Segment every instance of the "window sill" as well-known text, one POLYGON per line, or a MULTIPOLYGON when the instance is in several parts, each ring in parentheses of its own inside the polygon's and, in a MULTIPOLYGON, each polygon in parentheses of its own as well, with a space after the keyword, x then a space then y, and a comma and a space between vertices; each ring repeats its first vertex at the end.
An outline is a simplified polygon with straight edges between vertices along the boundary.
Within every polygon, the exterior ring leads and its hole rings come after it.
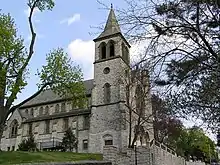
POLYGON ((42 134, 38 134, 41 135, 51 135, 51 133, 44 133, 42 134))

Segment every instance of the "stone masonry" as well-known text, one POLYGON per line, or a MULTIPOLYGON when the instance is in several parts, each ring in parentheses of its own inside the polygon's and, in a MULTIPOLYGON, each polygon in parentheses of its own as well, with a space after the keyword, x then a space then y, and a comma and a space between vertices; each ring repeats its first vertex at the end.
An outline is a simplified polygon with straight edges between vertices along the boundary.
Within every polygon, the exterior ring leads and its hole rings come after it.
MULTIPOLYGON (((115 146, 120 151, 124 150, 128 144, 128 136, 129 132, 128 127, 128 109, 125 104, 126 100, 126 94, 127 90, 125 80, 132 79, 132 71, 130 64, 130 54, 129 52, 130 46, 121 31, 114 12, 113 8, 111 8, 104 30, 98 37, 94 39, 95 45, 94 74, 94 79, 84 81, 86 96, 88 100, 83 107, 79 107, 73 104, 69 98, 60 97, 51 90, 46 90, 40 93, 39 95, 25 103, 15 111, 7 121, 1 142, 1 150, 8 151, 14 151, 18 149, 18 146, 21 141, 33 134, 40 150, 49 150, 54 149, 61 144, 64 134, 67 128, 71 128, 75 135, 78 141, 77 151, 84 153, 103 153, 103 146, 115 146)), ((144 139, 152 140, 154 136, 152 124, 144 125, 144 132, 149 137, 144 139)), ((132 100, 137 96, 136 92, 138 81, 135 81, 130 93, 133 98, 128 101, 135 104, 131 106, 137 106, 137 100, 132 100)), ((151 115, 152 111, 149 92, 145 103, 144 114, 151 115)), ((132 128, 136 126, 137 122, 137 116, 132 117, 132 128)), ((132 130, 132 139, 134 135, 134 130, 132 130)), ((146 77, 146 83, 150 77, 146 77)))
POLYGON ((118 147, 110 146, 104 146, 103 156, 104 160, 109 161, 111 161, 113 165, 135 165, 135 162, 137 162, 137 165, 205 165, 205 163, 201 162, 188 162, 183 158, 178 156, 171 150, 165 146, 157 143, 153 143, 151 144, 149 143, 145 146, 140 146, 135 149, 128 149, 124 152, 119 152, 117 148, 118 147))

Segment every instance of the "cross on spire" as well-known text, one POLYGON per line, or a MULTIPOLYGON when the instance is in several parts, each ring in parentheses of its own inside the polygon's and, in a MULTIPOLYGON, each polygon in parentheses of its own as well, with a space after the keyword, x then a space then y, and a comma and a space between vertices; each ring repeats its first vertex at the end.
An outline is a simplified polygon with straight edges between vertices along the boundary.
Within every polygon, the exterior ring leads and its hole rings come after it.
POLYGON ((104 30, 98 37, 99 38, 95 38, 97 39, 108 36, 119 33, 121 33, 120 27, 116 18, 113 7, 113 5, 111 2, 111 7, 108 17, 104 30))

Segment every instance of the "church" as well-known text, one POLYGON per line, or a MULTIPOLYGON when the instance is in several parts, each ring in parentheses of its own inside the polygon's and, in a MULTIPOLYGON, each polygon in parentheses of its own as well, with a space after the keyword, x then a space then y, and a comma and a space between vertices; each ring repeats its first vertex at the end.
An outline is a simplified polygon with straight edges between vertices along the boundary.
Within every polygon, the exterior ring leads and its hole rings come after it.
MULTIPOLYGON (((134 84, 129 91, 129 95, 135 97, 135 92, 138 87, 139 81, 135 82, 136 79, 131 76, 138 72, 136 72, 131 70, 130 63, 130 56, 129 52, 130 46, 128 42, 125 38, 122 33, 114 12, 114 9, 111 7, 104 30, 98 37, 94 39, 95 45, 94 74, 94 79, 83 81, 86 91, 86 95, 88 99, 87 105, 83 107, 74 106, 71 101, 65 98, 62 98, 49 89, 42 92, 37 96, 14 111, 8 120, 5 127, 0 146, 2 151, 14 151, 18 149, 18 145, 21 143, 22 139, 26 138, 31 134, 33 134, 39 149, 42 150, 51 148, 60 145, 65 132, 68 128, 72 129, 78 141, 77 151, 83 153, 103 153, 103 146, 108 145, 116 146, 120 150, 122 150, 128 146, 129 134, 129 124, 134 128, 137 117, 132 117, 132 123, 127 122, 129 117, 128 112, 128 106, 126 106, 126 93, 127 87, 123 81, 122 78, 131 80, 134 84)), ((152 115, 152 110, 150 98, 150 92, 147 92, 149 100, 145 101, 143 110, 145 115, 152 115)), ((150 122, 143 127, 148 135, 148 140, 153 140, 153 124, 150 122)), ((150 77, 146 76, 146 81, 147 83, 150 77)), ((134 136, 134 131, 132 131, 132 136, 134 136)), ((132 102, 131 97, 129 101, 127 102, 132 102)), ((145 87, 149 89, 149 85, 145 87)))

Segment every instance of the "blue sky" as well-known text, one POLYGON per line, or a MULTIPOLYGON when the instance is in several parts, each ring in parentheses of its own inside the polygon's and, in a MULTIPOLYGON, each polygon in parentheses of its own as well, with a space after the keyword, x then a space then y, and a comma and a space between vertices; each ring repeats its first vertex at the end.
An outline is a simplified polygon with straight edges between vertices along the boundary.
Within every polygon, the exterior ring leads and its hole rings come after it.
MULTIPOLYGON (((103 6, 95 0, 82 0, 78 1, 70 0, 65 0, 65 4, 63 0, 56 0, 54 9, 51 11, 40 12, 36 10, 34 14, 33 20, 36 32, 37 32, 37 40, 35 46, 35 53, 32 58, 29 67, 29 73, 28 84, 21 94, 19 94, 16 103, 26 98, 38 90, 36 85, 39 81, 37 76, 35 76, 37 69, 40 69, 45 63, 46 54, 51 50, 58 47, 61 47, 65 49, 76 65, 80 65, 82 67, 85 79, 89 79, 93 78, 93 68, 94 48, 94 44, 92 40, 100 33, 100 29, 94 27, 99 27, 103 26, 107 18, 109 11, 103 6)), ((27 46, 28 46, 30 40, 30 36, 28 24, 28 12, 27 0, 8 0, 6 1, 2 1, 0 6, 1 12, 6 13, 10 13, 15 20, 17 26, 18 32, 24 39, 27 46)), ((124 1, 112 0, 103 0, 102 2, 110 7, 110 4, 113 3, 114 8, 118 8, 125 7, 124 1)))
MULTIPOLYGON (((93 40, 101 31, 97 27, 103 26, 106 22, 109 11, 95 0, 82 0, 78 1, 72 0, 55 0, 56 5, 52 11, 47 11, 43 12, 35 11, 33 20, 36 32, 37 32, 37 40, 35 46, 35 53, 33 56, 29 65, 29 77, 27 80, 28 84, 19 96, 15 103, 17 103, 23 100, 38 90, 36 84, 40 81, 36 75, 37 69, 40 69, 45 63, 46 54, 51 50, 58 47, 61 47, 65 49, 76 65, 80 65, 83 70, 84 78, 89 79, 93 78, 94 43, 93 40)), ((30 36, 27 17, 28 11, 27 0, 8 0, 6 1, 2 1, 0 8, 2 13, 10 13, 15 20, 19 34, 23 37, 27 46, 28 46, 30 40, 30 36)), ((126 3, 122 0, 100 0, 105 4, 110 7, 111 2, 115 8, 126 8, 126 3)), ((189 126, 194 124, 194 122, 184 121, 185 124, 189 126)), ((131 50, 133 55, 137 46, 136 45, 131 50)), ((146 43, 142 45, 138 45, 138 48, 143 48, 146 43)))

